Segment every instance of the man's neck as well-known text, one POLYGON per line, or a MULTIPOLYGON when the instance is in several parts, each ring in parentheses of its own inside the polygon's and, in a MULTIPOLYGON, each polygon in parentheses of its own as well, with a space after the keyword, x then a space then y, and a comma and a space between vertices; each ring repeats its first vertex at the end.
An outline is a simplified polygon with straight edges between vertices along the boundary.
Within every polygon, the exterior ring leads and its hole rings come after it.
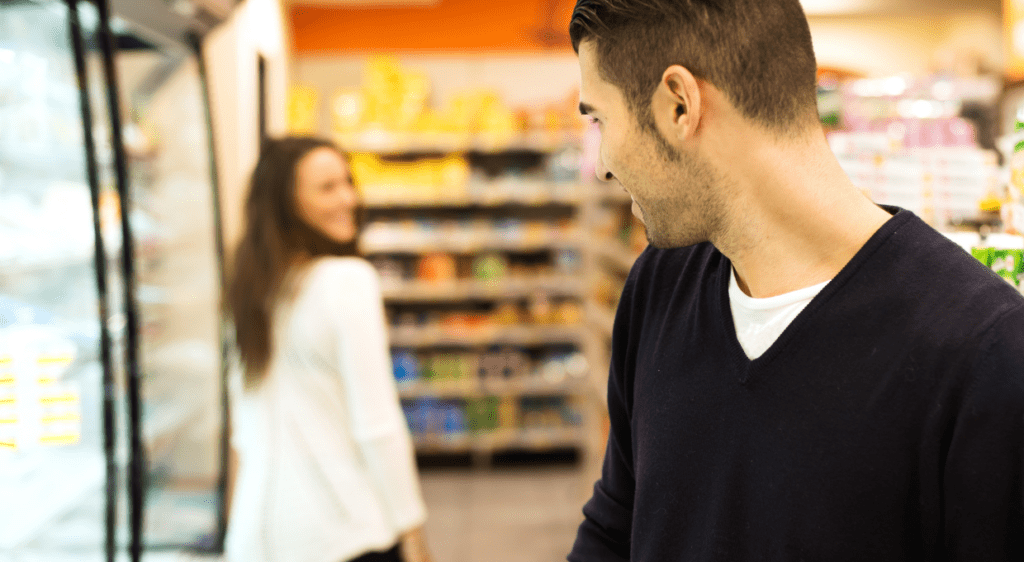
POLYGON ((868 240, 891 216, 875 205, 854 186, 837 162, 823 139, 813 139, 805 145, 793 146, 763 145, 759 148, 741 147, 746 157, 732 160, 740 163, 732 168, 730 174, 736 185, 736 198, 730 202, 724 230, 712 242, 733 262, 741 290, 752 297, 761 298, 782 294, 830 280, 845 266, 868 240))

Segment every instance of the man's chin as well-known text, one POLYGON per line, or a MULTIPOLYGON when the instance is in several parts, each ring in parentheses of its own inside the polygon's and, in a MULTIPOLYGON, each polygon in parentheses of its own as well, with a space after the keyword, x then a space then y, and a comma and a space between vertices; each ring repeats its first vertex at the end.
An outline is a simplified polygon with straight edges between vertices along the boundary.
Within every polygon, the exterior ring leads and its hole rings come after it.
POLYGON ((646 227, 645 232, 648 244, 653 247, 659 249, 670 249, 688 247, 704 242, 706 240, 701 240, 690 237, 682 237, 670 238, 662 236, 656 231, 646 227))

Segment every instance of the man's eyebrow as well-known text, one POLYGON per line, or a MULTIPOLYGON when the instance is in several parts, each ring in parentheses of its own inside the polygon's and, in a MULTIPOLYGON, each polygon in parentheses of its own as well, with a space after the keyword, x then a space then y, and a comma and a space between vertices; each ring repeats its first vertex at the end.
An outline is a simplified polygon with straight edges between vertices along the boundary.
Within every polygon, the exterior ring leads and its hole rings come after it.
POLYGON ((582 115, 587 115, 591 114, 594 110, 594 108, 588 104, 584 102, 579 102, 579 110, 582 115))

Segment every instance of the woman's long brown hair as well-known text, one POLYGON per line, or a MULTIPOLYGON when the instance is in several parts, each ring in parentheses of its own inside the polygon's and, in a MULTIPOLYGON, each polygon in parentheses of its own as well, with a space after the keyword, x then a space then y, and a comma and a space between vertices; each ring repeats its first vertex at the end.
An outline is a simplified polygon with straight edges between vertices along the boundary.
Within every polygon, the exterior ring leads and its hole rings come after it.
MULTIPOLYGON (((282 296, 284 282, 290 270, 322 255, 358 255, 356 241, 341 244, 331 240, 307 224, 298 214, 295 196, 296 168, 302 158, 317 148, 329 148, 343 155, 330 141, 311 137, 286 137, 264 141, 252 178, 244 212, 244 232, 235 252, 227 290, 227 303, 234 321, 236 340, 245 372, 244 379, 247 387, 255 387, 262 379, 273 352, 272 321, 277 302, 282 296)), ((361 213, 356 209, 357 234, 361 221, 361 213)))

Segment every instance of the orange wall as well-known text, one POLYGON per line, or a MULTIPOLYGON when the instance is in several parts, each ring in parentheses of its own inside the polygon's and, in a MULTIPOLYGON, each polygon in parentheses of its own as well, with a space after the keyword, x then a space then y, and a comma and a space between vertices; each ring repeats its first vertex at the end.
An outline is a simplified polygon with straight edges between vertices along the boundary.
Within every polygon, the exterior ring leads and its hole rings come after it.
POLYGON ((349 8, 334 6, 293 4, 289 11, 292 41, 296 54, 325 54, 348 51, 431 52, 508 52, 569 51, 568 24, 576 0, 441 0, 430 6, 358 7, 349 8), (547 42, 541 36, 546 28, 551 36, 547 42))

